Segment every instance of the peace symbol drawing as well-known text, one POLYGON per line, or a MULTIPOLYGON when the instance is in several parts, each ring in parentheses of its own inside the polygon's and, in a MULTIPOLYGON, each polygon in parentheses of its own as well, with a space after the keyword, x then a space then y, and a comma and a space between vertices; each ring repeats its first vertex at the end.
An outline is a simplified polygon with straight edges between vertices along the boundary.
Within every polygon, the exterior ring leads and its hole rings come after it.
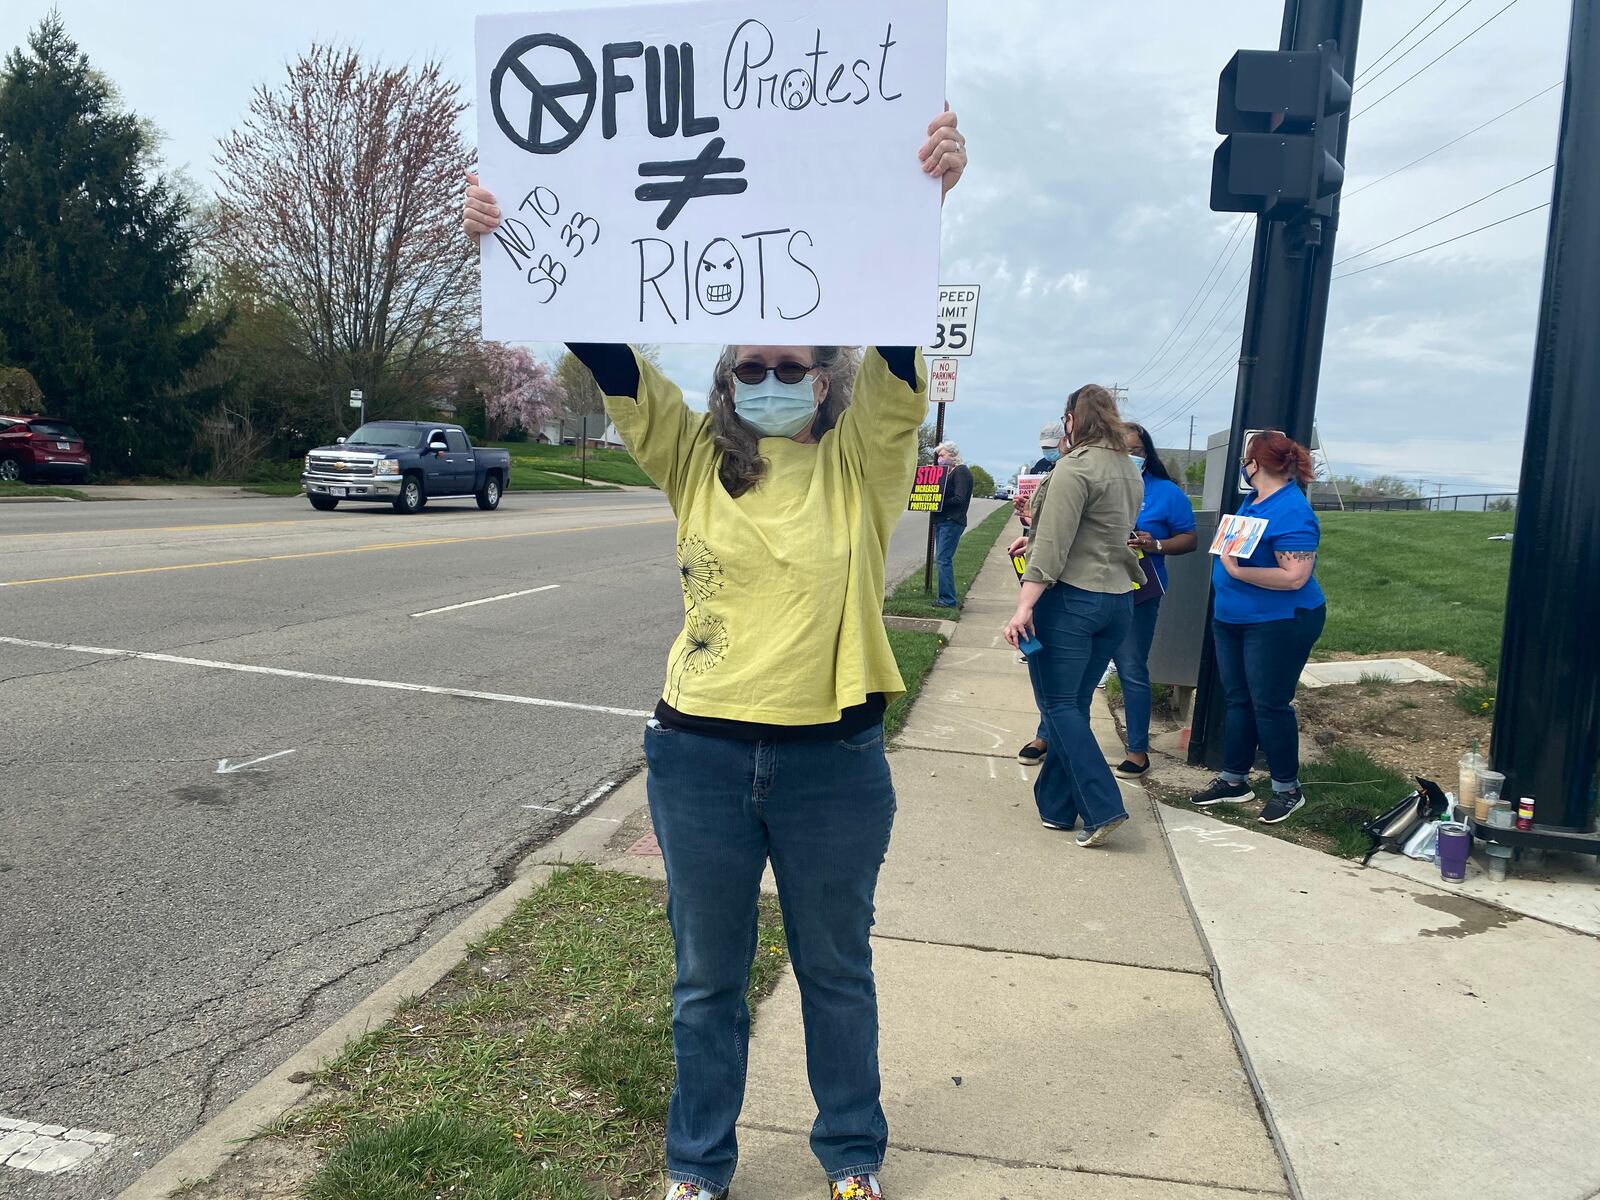
POLYGON ((490 88, 493 112, 497 125, 510 141, 526 151, 540 155, 557 154, 578 140, 592 113, 597 99, 597 76, 592 63, 575 43, 556 34, 542 33, 524 37, 509 45, 491 73, 490 88), (571 59, 571 72, 554 83, 539 78, 529 62, 536 59, 548 79, 554 55, 537 53, 546 48, 562 52, 571 59), (582 113, 576 116, 562 102, 570 97, 582 97, 582 113), (554 125, 555 140, 546 140, 548 125, 554 125))

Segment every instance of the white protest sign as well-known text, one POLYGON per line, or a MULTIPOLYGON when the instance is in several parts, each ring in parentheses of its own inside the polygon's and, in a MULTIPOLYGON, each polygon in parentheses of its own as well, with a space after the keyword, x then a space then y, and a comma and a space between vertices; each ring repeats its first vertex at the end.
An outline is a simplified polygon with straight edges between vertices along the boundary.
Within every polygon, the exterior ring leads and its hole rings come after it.
POLYGON ((954 402, 955 398, 959 363, 955 358, 940 358, 932 361, 929 370, 930 394, 930 403, 947 404, 954 402))
POLYGON ((935 336, 934 294, 938 284, 940 183, 922 172, 917 152, 945 101, 946 0, 708 0, 529 15, 480 16, 476 21, 479 176, 500 204, 504 225, 481 244, 483 335, 490 340, 918 345, 935 336))
POLYGON ((938 305, 938 328, 934 342, 927 347, 929 351, 946 355, 971 356, 974 351, 981 285, 947 285, 940 287, 938 305))

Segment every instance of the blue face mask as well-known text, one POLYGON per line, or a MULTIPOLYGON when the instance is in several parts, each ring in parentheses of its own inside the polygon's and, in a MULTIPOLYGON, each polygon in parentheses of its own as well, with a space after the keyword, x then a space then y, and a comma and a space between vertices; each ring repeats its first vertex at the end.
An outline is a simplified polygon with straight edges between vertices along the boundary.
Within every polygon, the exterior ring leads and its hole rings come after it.
POLYGON ((1060 457, 1060 452, 1059 448, 1043 449, 1042 455, 1045 460, 1053 463, 1058 461, 1060 457))
POLYGON ((1142 472, 1146 461, 1143 456, 1130 454, 1129 457, 1133 464, 1142 472))
POLYGON ((763 436, 791 437, 805 428, 815 419, 817 404, 812 378, 808 377, 794 384, 785 384, 770 373, 761 384, 748 385, 735 379, 733 383, 733 401, 737 416, 763 436))

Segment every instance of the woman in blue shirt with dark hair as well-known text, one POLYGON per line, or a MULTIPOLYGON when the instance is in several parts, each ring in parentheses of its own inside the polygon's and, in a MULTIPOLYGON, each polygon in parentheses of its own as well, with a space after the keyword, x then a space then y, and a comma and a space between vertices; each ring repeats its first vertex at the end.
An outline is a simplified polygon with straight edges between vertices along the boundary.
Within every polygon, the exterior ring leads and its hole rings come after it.
POLYGON ((1221 554, 1213 568, 1214 610, 1213 633, 1219 674, 1227 696, 1224 766, 1218 779, 1190 800, 1199 807, 1238 801, 1253 794, 1247 780, 1258 745, 1268 759, 1273 793, 1258 819, 1267 824, 1284 821, 1305 803, 1299 783, 1299 735, 1293 700, 1298 679, 1326 622, 1326 601, 1314 574, 1321 527, 1301 487, 1314 477, 1309 453, 1282 433, 1269 431, 1252 437, 1241 460, 1241 479, 1252 491, 1238 513, 1268 522, 1258 545, 1247 559, 1221 554))
POLYGON ((1159 593, 1143 600, 1135 593, 1132 626, 1112 659, 1122 690, 1126 728, 1126 758, 1114 770, 1123 778, 1139 778, 1149 770, 1149 729, 1152 707, 1152 693, 1148 660, 1161 605, 1168 583, 1166 557, 1192 553, 1196 547, 1196 523, 1191 501, 1170 476, 1147 430, 1136 424, 1128 424, 1127 451, 1141 469, 1144 485, 1143 500, 1129 545, 1141 552, 1159 582, 1159 593))

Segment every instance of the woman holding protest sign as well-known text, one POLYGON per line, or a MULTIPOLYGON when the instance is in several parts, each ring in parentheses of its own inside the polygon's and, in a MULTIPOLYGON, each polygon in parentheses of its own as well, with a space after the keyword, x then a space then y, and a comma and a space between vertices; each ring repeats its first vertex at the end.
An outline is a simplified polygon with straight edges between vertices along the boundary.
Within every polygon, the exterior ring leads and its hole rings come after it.
MULTIPOLYGON (((886 552, 916 471, 917 433, 928 405, 926 369, 916 349, 729 345, 715 365, 706 414, 689 410, 679 389, 627 346, 585 344, 570 347, 591 369, 629 451, 666 494, 678 519, 678 563, 686 614, 645 744, 651 814, 668 872, 669 916, 675 936, 674 1039, 677 1079, 669 1106, 667 1148, 670 1200, 718 1200, 726 1195, 737 1161, 735 1129, 743 1098, 750 1017, 744 996, 756 943, 758 886, 769 859, 776 877, 805 1023, 809 1078, 818 1109, 811 1142, 836 1199, 875 1200, 888 1131, 879 1096, 877 1008, 869 942, 875 888, 896 807, 881 728, 886 705, 904 690, 881 619, 886 552)), ((947 194, 964 172, 968 156, 954 113, 933 121, 919 161, 947 194)), ((494 197, 470 178, 464 222, 468 234, 482 237, 500 223, 494 197)))
POLYGON ((1259 746, 1269 762, 1272 793, 1258 819, 1264 823, 1282 823, 1305 804, 1299 781, 1299 732, 1293 700, 1301 672, 1326 623, 1326 600, 1313 571, 1320 542, 1320 524, 1302 488, 1315 477, 1309 451, 1279 431, 1265 431, 1250 438, 1240 462, 1240 488, 1250 492, 1237 515, 1265 522, 1259 541, 1248 554, 1217 553, 1213 569, 1213 636, 1218 670, 1227 698, 1223 768, 1215 782, 1190 799, 1198 807, 1243 801, 1253 795, 1248 779, 1259 746))
POLYGON ((1070 395, 1063 421, 1070 448, 1034 493, 1030 535, 1012 544, 1011 553, 1028 548, 1018 610, 1003 631, 1010 644, 1027 652, 1034 691, 1044 717, 1049 747, 1034 787, 1040 818, 1048 829, 1070 830, 1083 823, 1075 841, 1082 847, 1099 847, 1127 817, 1118 788, 1091 728, 1089 709, 1097 681, 1132 624, 1131 594, 1145 579, 1138 557, 1129 543, 1143 494, 1142 478, 1125 451, 1126 433, 1109 390, 1089 384, 1070 395))

